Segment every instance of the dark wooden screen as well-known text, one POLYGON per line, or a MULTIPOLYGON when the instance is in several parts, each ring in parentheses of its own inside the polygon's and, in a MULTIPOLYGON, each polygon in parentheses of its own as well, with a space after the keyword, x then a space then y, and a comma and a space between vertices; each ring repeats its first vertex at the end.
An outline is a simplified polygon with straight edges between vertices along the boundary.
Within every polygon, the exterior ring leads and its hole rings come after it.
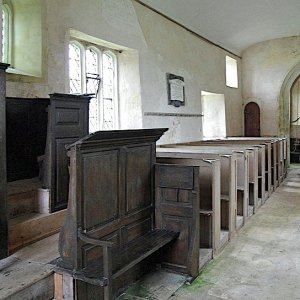
POLYGON ((39 175, 39 168, 37 158, 44 153, 46 143, 47 127, 47 108, 49 104, 49 99, 31 98, 10 98, 6 98, 6 115, 7 153, 7 181, 12 181, 36 177, 39 175))
POLYGON ((69 178, 67 150, 66 150, 65 146, 70 144, 82 137, 88 134, 88 117, 90 96, 82 95, 58 94, 50 94, 50 104, 48 114, 47 139, 46 146, 43 170, 43 187, 50 189, 51 205, 51 211, 53 212, 67 207, 68 196, 69 178))

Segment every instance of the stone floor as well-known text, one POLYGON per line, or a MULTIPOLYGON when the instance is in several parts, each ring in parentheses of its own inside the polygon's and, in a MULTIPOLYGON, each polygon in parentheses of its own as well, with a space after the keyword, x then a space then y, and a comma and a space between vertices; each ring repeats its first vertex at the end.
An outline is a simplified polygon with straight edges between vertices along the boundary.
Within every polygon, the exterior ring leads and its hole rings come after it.
POLYGON ((165 283, 161 276, 150 275, 135 285, 119 298, 121 299, 182 300, 192 300, 196 299, 215 300, 219 299, 272 300, 289 300, 300 299, 300 169, 292 168, 284 182, 239 232, 237 236, 227 245, 221 254, 212 261, 190 285, 185 284, 178 288, 179 284, 183 282, 183 278, 171 277, 172 284, 166 280, 168 288, 164 290, 165 283))

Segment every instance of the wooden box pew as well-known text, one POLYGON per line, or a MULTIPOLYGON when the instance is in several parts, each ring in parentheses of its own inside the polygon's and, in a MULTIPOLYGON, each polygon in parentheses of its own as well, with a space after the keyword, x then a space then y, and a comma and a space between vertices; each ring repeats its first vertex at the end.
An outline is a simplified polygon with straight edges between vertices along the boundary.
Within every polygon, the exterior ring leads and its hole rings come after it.
MULTIPOLYGON (((222 142, 231 144, 234 143, 234 144, 247 145, 254 146, 252 145, 258 146, 262 145, 265 146, 265 196, 266 197, 262 198, 262 202, 266 202, 265 201, 272 193, 274 189, 274 180, 275 176, 274 173, 276 170, 275 166, 274 153, 273 141, 271 140, 266 141, 264 140, 253 140, 253 138, 247 139, 243 137, 242 138, 236 137, 227 137, 229 138, 217 139, 218 140, 217 141, 221 143, 222 142)), ((214 143, 217 140, 206 140, 204 141, 207 142, 214 143)), ((258 153, 258 158, 260 161, 260 153, 258 153)), ((195 142, 190 142, 193 143, 195 142)))
POLYGON ((283 178, 284 170, 282 167, 284 154, 284 148, 285 144, 284 142, 284 138, 270 137, 230 137, 226 139, 228 139, 232 140, 233 139, 238 139, 244 141, 251 141, 249 142, 256 141, 263 142, 263 143, 267 142, 271 143, 271 160, 272 170, 271 185, 273 186, 273 190, 274 190, 278 187, 280 182, 281 182, 281 178, 283 178))
POLYGON ((246 175, 248 162, 248 155, 239 152, 235 153, 226 149, 213 149, 209 147, 198 149, 194 149, 187 147, 181 147, 173 145, 173 147, 168 148, 163 146, 157 148, 157 160, 168 158, 181 163, 185 163, 194 164, 200 160, 207 159, 220 159, 221 183, 221 229, 228 229, 229 233, 229 239, 235 234, 236 230, 243 226, 247 218, 247 209, 248 197, 247 188, 248 184, 246 175), (229 217, 227 214, 228 211, 229 217))
POLYGON ((286 175, 287 169, 287 138, 271 137, 229 137, 225 139, 235 140, 237 139, 241 140, 254 141, 268 143, 268 142, 272 143, 272 155, 274 162, 271 163, 275 166, 273 172, 273 183, 274 189, 281 183, 286 175))
POLYGON ((221 182, 220 169, 220 159, 196 159, 174 158, 171 156, 163 156, 157 155, 157 162, 164 164, 200 166, 199 181, 200 198, 199 196, 200 240, 199 248, 200 250, 200 268, 206 264, 209 260, 213 258, 213 255, 218 254, 220 251, 229 240, 229 229, 228 231, 229 220, 227 219, 229 215, 229 211, 224 211, 224 230, 222 230, 221 203, 221 190, 220 186, 221 182))
MULTIPOLYGON (((189 151, 189 149, 182 149, 179 151, 175 148, 157 148, 157 162, 166 161, 178 164, 194 165, 197 164, 207 164, 207 161, 214 159, 220 160, 220 198, 221 220, 221 236, 223 231, 228 231, 228 239, 230 240, 235 233, 236 227, 236 201, 237 193, 236 174, 237 154, 233 153, 226 155, 221 155, 213 151, 189 151)), ((221 237, 221 248, 224 242, 221 237)))
POLYGON ((245 147, 253 150, 255 155, 251 155, 249 163, 250 164, 249 171, 250 181, 250 185, 249 189, 250 193, 254 190, 254 186, 256 185, 256 181, 257 179, 258 191, 257 197, 257 207, 260 207, 262 203, 264 203, 268 197, 269 193, 269 188, 266 183, 268 174, 266 172, 266 156, 267 146, 263 144, 249 144, 249 145, 237 142, 225 140, 208 140, 201 142, 191 142, 185 144, 192 145, 200 145, 198 144, 205 145, 221 145, 233 147, 239 147, 243 148, 245 147), (256 169, 256 165, 257 167, 257 172, 256 169))
POLYGON ((59 246, 60 258, 55 273, 72 280, 61 280, 69 283, 68 289, 75 291, 74 299, 113 299, 123 291, 126 286, 134 281, 158 263, 163 264, 174 270, 187 274, 193 278, 198 275, 199 259, 199 167, 185 166, 155 166, 156 154, 156 142, 167 129, 144 129, 146 130, 101 131, 88 135, 69 146, 70 168, 69 201, 65 221, 60 234, 59 246), (157 198, 155 202, 155 173, 156 175, 156 192, 157 198))
MULTIPOLYGON (((217 142, 214 143, 210 142, 208 143, 200 141, 199 142, 185 143, 174 145, 174 147, 186 147, 194 149, 217 149, 220 151, 224 151, 228 153, 232 153, 234 151, 241 154, 241 156, 238 161, 238 164, 241 171, 241 179, 238 175, 237 181, 238 179, 237 187, 238 199, 242 197, 247 199, 248 206, 247 204, 244 208, 246 218, 251 217, 258 207, 258 149, 241 145, 230 145, 220 144, 217 142)), ((171 145, 165 145, 162 147, 169 146, 171 145)))

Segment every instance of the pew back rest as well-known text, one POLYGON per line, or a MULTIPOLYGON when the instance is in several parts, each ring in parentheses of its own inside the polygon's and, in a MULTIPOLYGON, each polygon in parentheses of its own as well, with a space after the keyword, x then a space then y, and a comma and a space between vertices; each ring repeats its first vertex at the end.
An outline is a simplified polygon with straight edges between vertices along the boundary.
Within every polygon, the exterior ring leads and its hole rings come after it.
POLYGON ((70 146, 70 181, 69 202, 65 223, 61 232, 60 247, 60 252, 64 267, 71 269, 82 269, 95 260, 101 260, 102 256, 100 247, 88 245, 77 239, 77 230, 80 226, 90 237, 113 242, 116 247, 120 247, 146 233, 154 228, 154 179, 155 143, 166 129, 149 129, 145 130, 138 130, 99 132, 90 135, 78 141, 70 146))

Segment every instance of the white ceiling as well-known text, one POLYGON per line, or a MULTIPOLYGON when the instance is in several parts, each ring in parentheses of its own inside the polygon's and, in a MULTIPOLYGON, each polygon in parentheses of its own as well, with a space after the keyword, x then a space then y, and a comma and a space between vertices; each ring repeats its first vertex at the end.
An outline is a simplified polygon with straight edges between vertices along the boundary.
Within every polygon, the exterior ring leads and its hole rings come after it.
POLYGON ((188 28, 207 39, 236 54, 240 55, 243 50, 252 45, 259 42, 276 38, 300 35, 300 0, 141 0, 139 1, 151 7, 188 28))

